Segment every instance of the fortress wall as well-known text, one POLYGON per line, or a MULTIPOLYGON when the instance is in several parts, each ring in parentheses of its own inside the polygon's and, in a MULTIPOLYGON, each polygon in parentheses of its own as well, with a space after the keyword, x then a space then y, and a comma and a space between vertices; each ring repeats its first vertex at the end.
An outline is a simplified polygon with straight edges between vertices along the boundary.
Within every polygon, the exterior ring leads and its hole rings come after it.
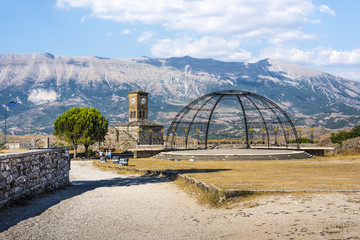
POLYGON ((18 152, 2 154, 0 156, 0 208, 10 202, 23 196, 38 194, 60 188, 70 183, 69 175, 70 165, 70 160, 68 150, 67 148, 57 148, 55 149, 31 150, 24 152, 18 152))

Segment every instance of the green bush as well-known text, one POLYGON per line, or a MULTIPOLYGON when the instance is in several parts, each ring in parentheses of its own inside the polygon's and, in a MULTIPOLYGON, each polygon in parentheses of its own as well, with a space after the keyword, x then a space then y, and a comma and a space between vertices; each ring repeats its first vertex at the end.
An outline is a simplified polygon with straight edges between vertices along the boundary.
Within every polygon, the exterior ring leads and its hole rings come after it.
POLYGON ((351 138, 353 138, 360 137, 360 126, 357 126, 353 128, 350 132, 351 138))
POLYGON ((360 137, 360 126, 356 126, 349 132, 342 131, 336 134, 332 133, 330 138, 332 143, 337 143, 342 144, 342 142, 348 139, 359 137, 360 137))

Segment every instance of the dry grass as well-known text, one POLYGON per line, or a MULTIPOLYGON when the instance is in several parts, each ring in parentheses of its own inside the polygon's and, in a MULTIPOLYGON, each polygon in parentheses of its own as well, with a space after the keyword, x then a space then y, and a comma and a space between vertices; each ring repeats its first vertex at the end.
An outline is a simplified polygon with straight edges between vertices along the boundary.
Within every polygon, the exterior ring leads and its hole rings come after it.
MULTIPOLYGON (((17 143, 21 141, 30 141, 35 138, 38 139, 46 138, 48 137, 50 138, 50 142, 53 142, 51 143, 58 141, 58 140, 55 136, 51 135, 42 135, 34 134, 30 134, 28 135, 7 135, 7 142, 12 143, 17 143)), ((3 139, 4 139, 4 135, 2 134, 0 134, 0 138, 3 139)))
MULTIPOLYGON (((185 161, 171 161, 155 159, 130 159, 129 166, 139 169, 158 170, 176 170, 205 183, 212 184, 224 189, 233 189, 257 191, 321 191, 344 190, 360 190, 360 155, 353 156, 318 157, 314 159, 296 160, 258 161, 197 161, 193 162, 185 161)), ((106 163, 110 167, 113 163, 106 163)))
POLYGON ((220 200, 220 196, 214 192, 206 192, 192 184, 190 184, 184 180, 179 178, 175 180, 175 184, 181 189, 188 194, 196 198, 199 204, 206 204, 210 206, 211 207, 223 207, 225 203, 221 202, 220 200))
POLYGON ((0 153, 10 153, 15 152, 28 151, 28 149, 2 149, 1 148, 0 153))

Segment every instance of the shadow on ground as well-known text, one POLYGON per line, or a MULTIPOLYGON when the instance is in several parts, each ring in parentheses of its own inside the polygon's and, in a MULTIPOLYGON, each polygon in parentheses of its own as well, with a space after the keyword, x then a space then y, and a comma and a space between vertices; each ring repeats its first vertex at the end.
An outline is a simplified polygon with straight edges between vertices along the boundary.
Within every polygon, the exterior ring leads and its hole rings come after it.
POLYGON ((14 204, 8 207, 0 209, 0 233, 22 221, 39 215, 51 207, 58 204, 62 201, 101 187, 113 187, 130 186, 148 184, 154 184, 172 181, 165 177, 139 176, 134 177, 127 177, 123 178, 119 177, 111 179, 92 181, 73 181, 71 185, 62 189, 49 193, 43 194, 35 198, 25 201, 20 204, 14 204))

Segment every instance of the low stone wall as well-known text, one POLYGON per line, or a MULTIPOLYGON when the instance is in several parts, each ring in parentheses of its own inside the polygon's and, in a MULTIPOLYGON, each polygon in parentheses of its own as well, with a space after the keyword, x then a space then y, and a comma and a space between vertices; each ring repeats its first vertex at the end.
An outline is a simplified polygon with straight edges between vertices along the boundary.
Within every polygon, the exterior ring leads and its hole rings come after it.
POLYGON ((70 182, 69 178, 70 162, 68 150, 69 149, 63 148, 53 149, 31 150, 24 152, 17 152, 4 154, 0 154, 0 208, 12 201, 27 194, 37 194, 56 189, 66 185, 70 182))

